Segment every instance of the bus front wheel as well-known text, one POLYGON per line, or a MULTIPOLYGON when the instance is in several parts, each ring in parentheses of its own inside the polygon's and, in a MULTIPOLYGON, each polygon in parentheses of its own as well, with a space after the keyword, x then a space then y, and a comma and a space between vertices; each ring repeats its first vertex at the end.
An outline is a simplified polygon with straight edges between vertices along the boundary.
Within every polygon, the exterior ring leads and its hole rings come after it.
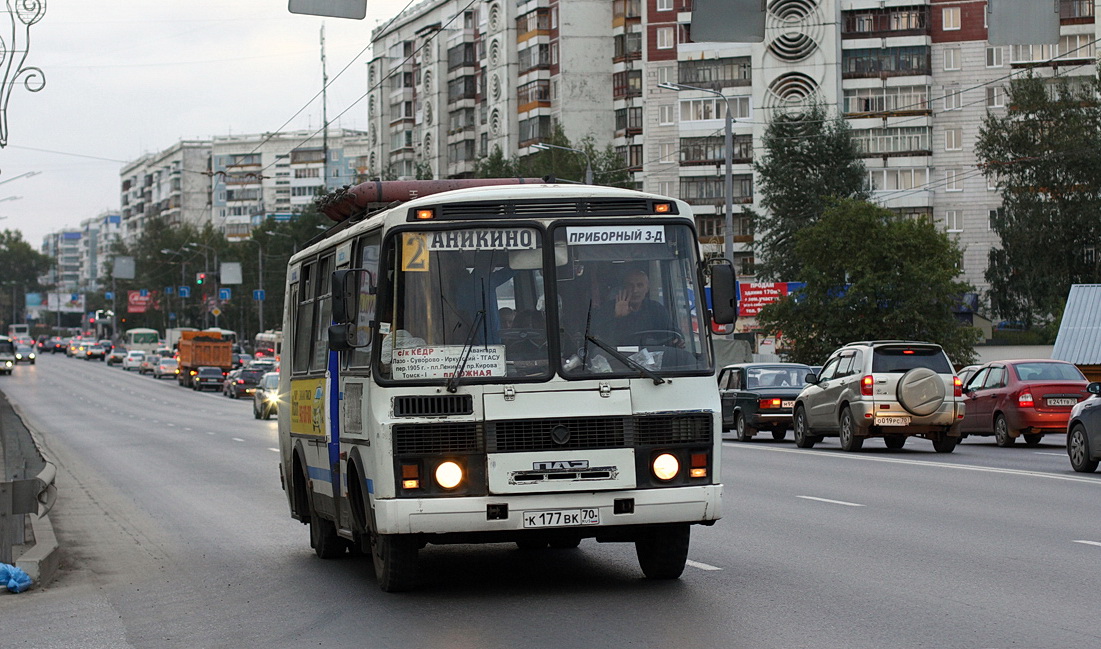
POLYGON ((412 536, 397 534, 377 534, 373 507, 370 510, 370 528, 368 532, 371 553, 376 579, 381 590, 385 592, 402 592, 412 590, 417 584, 417 563, 419 546, 412 536))
POLYGON ((686 564, 690 539, 690 526, 686 524, 654 525, 635 541, 636 553, 642 571, 647 579, 676 579, 680 577, 686 564))

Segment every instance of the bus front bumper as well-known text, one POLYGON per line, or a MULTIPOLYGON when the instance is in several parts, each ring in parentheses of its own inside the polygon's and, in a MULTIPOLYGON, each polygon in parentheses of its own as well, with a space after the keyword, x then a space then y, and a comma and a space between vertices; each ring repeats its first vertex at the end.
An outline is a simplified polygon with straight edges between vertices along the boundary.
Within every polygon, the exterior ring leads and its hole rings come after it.
POLYGON ((621 526, 675 523, 711 523, 721 518, 721 498, 723 486, 719 485, 597 492, 534 494, 520 496, 410 499, 379 499, 375 501, 375 521, 381 534, 447 534, 513 532, 537 530, 566 530, 596 537, 601 528, 621 526))

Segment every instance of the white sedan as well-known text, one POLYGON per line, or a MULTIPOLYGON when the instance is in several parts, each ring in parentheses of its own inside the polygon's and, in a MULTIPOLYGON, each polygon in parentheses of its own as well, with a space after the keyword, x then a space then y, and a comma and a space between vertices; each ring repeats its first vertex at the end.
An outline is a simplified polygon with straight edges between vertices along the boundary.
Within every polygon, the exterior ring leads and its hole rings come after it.
POLYGON ((145 357, 145 353, 141 351, 129 351, 126 356, 122 361, 121 365, 123 369, 129 371, 132 369, 136 369, 140 370, 143 361, 145 357))

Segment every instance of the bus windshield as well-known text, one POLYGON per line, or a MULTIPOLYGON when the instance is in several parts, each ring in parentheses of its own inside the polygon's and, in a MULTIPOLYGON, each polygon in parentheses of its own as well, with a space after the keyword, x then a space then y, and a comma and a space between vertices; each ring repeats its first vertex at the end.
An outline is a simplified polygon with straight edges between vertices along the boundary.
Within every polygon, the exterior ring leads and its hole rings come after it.
POLYGON ((393 292, 381 315, 379 373, 384 379, 444 383, 460 378, 465 384, 509 380, 547 381, 557 372, 567 379, 617 376, 634 377, 683 372, 710 372, 711 362, 694 296, 698 294, 696 246, 691 229, 684 224, 576 225, 566 222, 552 230, 553 254, 546 250, 543 231, 534 227, 488 226, 400 233, 391 239, 393 292))

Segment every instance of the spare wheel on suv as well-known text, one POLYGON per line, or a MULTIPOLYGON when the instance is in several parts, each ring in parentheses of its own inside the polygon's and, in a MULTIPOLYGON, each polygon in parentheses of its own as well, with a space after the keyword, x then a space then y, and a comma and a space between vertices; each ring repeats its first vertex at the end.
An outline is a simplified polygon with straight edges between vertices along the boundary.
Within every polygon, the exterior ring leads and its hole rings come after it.
POLYGON ((896 394, 899 402, 905 410, 916 416, 928 416, 938 411, 943 403, 947 393, 943 378, 933 370, 925 367, 916 367, 905 372, 899 380, 896 387, 896 394))

